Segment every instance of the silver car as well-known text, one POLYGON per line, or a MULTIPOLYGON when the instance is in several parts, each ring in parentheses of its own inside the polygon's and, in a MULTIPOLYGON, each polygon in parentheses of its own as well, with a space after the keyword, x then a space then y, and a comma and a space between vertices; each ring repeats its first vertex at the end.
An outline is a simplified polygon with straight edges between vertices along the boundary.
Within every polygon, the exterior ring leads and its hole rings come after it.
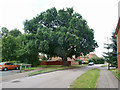
POLYGON ((94 65, 94 63, 93 62, 89 62, 88 65, 94 65))

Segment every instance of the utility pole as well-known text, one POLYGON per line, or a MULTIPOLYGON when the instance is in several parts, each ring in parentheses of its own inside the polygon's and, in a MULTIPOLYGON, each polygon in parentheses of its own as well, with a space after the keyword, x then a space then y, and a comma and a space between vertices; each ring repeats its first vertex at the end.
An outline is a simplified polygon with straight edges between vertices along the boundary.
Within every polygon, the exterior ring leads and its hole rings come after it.
MULTIPOLYGON (((109 46, 108 47, 108 70, 110 70, 110 65, 109 60, 110 62, 109 55, 110 55, 109 50, 109 46)), ((109 45, 109 39, 110 38, 106 37, 107 39, 107 45, 109 45)))

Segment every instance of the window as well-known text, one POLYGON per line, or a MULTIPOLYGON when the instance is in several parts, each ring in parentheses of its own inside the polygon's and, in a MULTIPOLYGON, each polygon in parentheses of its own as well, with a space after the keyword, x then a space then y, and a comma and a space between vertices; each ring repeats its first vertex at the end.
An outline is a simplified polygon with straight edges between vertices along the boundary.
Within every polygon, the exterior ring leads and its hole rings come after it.
POLYGON ((84 57, 81 57, 81 59, 84 59, 84 57))
POLYGON ((5 63, 0 63, 0 65, 3 65, 5 63))
POLYGON ((14 65, 11 63, 7 63, 4 65, 14 65))

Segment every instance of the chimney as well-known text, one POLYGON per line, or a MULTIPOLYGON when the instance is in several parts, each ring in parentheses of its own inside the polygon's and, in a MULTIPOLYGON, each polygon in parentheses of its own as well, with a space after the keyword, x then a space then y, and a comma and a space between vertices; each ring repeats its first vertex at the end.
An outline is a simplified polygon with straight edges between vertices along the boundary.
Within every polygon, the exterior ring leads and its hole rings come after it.
POLYGON ((118 3, 118 20, 120 17, 120 0, 118 3))

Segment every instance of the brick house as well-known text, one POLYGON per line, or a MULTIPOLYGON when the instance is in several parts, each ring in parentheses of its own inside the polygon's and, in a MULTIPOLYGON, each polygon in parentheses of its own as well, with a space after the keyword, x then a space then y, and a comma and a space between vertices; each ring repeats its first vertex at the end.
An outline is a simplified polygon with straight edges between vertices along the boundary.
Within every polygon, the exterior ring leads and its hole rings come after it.
POLYGON ((118 63, 118 68, 120 71, 120 17, 119 19, 115 33, 115 36, 117 36, 117 51, 118 63))
POLYGON ((120 1, 118 4, 118 18, 119 18, 118 22, 114 36, 117 36, 117 51, 118 63, 118 69, 120 72, 120 1))
POLYGON ((87 54, 86 56, 83 55, 79 57, 76 58, 79 59, 83 61, 87 61, 91 58, 99 57, 94 53, 89 53, 91 54, 87 54))
MULTIPOLYGON (((76 65, 80 64, 76 61, 75 60, 75 54, 74 56, 73 54, 72 59, 68 57, 67 60, 71 62, 71 65, 76 65)), ((51 60, 54 61, 62 61, 62 58, 60 57, 52 57, 51 60)))

